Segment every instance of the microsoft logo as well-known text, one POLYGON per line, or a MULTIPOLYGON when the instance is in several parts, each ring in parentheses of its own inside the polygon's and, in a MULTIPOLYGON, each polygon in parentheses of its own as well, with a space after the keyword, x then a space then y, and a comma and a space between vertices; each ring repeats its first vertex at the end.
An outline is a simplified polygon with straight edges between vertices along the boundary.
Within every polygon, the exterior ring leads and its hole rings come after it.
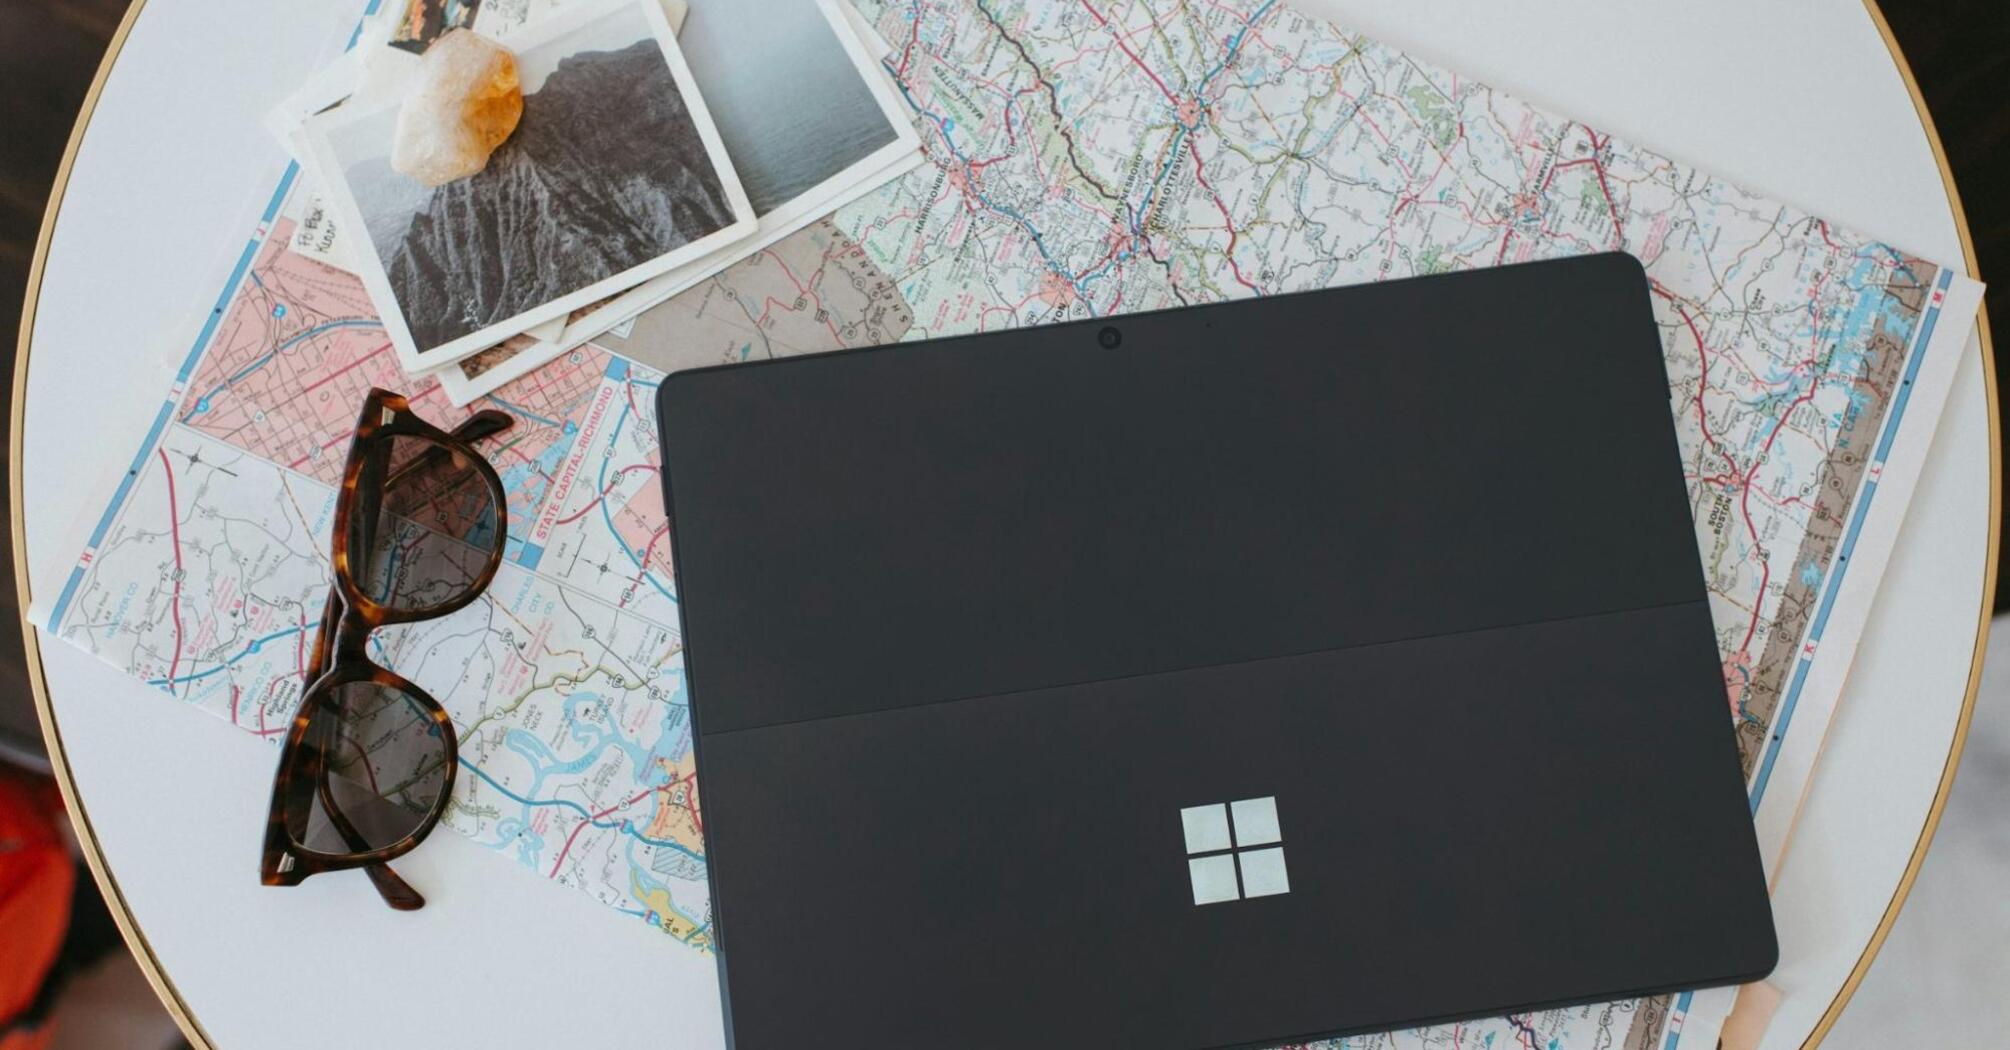
POLYGON ((1194 901, 1196 905, 1288 893, 1289 885, 1274 796, 1222 804, 1201 805, 1180 810, 1194 901))

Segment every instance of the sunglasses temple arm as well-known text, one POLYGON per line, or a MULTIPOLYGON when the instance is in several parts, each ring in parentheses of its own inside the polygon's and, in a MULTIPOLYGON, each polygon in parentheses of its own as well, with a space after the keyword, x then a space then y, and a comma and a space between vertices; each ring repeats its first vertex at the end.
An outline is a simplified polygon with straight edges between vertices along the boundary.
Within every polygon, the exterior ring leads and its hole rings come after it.
POLYGON ((455 437, 471 443, 505 431, 513 424, 514 418, 504 411, 489 409, 476 413, 449 432, 455 437))
POLYGON ((365 870, 373 885, 388 906, 400 911, 411 911, 421 909, 426 902, 422 896, 383 862, 366 865, 365 870))
MULTIPOLYGON (((389 906, 400 911, 416 910, 424 906, 424 898, 385 863, 368 864, 365 869, 374 886, 389 906)), ((332 824, 351 849, 361 852, 369 849, 369 844, 342 811, 334 797, 325 770, 319 777, 318 788, 323 808, 332 824)))

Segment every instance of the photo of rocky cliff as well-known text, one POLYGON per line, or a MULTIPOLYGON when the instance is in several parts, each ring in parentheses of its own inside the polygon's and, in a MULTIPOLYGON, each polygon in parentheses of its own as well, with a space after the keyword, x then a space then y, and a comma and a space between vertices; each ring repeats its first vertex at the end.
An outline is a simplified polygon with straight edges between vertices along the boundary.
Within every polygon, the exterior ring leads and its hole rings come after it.
POLYGON ((514 317, 661 257, 735 223, 731 201, 658 43, 639 19, 625 19, 627 43, 607 40, 614 28, 600 23, 519 55, 525 91, 522 121, 478 174, 429 189, 390 168, 388 121, 361 121, 343 130, 344 175, 401 312, 421 353, 514 317))

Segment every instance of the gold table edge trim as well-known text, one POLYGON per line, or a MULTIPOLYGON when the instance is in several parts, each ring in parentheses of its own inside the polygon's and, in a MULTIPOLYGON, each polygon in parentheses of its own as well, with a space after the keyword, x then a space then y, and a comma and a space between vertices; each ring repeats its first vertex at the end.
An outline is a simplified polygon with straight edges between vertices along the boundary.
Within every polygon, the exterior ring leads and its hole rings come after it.
POLYGON ((145 0, 133 0, 113 35, 80 107, 51 189, 31 262, 22 311, 11 393, 9 449, 10 476, 8 498, 13 535, 12 547, 26 668, 51 765, 84 858, 118 928, 155 993, 192 1046, 210 1050, 216 1046, 191 1011, 153 949, 109 867, 68 764, 61 733, 52 709, 36 628, 32 625, 23 492, 25 399, 33 330, 41 286, 58 216, 85 133, 114 66, 145 5, 145 0))
MULTIPOLYGON (((1944 812, 1971 727, 1990 630, 2000 552, 2002 517, 2002 423, 1998 397, 1998 385, 1986 302, 1978 308, 1977 331, 1982 359, 1988 417, 1990 510, 1984 582, 1967 687, 1934 799, 1894 893, 1852 970, 1804 1042, 1801 1050, 1817 1047, 1830 1032, 1869 971, 1911 892, 1944 812)), ((1980 278, 1973 237, 1943 143, 1911 67, 1876 0, 1862 0, 1909 93, 1941 175, 1969 276, 1980 278)))
MULTIPOLYGON (((32 336, 42 279, 60 208, 85 133, 115 63, 147 0, 134 0, 111 40, 82 104, 53 183, 29 270, 12 383, 9 498, 15 573, 26 662, 37 713, 56 778, 88 866, 120 930, 152 988, 193 1047, 209 1050, 215 1047, 154 952, 104 856, 70 770, 50 699, 39 646, 39 633, 27 614, 31 606, 23 494, 25 397, 32 336)), ((1803 1050, 1817 1046, 1835 1024, 1874 961, 1912 889, 1941 818, 1964 749, 1975 706, 1989 630, 2001 536, 2001 424, 1990 330, 1985 306, 1978 319, 1988 413, 1991 518, 1983 590, 1966 693, 1934 800, 1891 900, 1854 967, 1803 1045, 1803 1050)), ((1876 0, 1862 0, 1910 95, 1942 177, 1969 275, 1978 276, 1973 239, 1942 142, 1910 66, 1876 0)))

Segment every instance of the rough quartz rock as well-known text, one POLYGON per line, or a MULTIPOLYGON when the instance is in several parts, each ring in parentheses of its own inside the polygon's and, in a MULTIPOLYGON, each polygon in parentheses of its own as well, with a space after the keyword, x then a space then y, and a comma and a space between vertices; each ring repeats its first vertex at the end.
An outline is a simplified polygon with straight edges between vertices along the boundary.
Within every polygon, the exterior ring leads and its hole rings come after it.
POLYGON ((493 151, 516 129, 524 107, 516 60, 508 49, 471 31, 456 28, 439 37, 424 53, 422 68, 399 110, 391 158, 393 169, 428 186, 437 186, 481 172, 493 151))

